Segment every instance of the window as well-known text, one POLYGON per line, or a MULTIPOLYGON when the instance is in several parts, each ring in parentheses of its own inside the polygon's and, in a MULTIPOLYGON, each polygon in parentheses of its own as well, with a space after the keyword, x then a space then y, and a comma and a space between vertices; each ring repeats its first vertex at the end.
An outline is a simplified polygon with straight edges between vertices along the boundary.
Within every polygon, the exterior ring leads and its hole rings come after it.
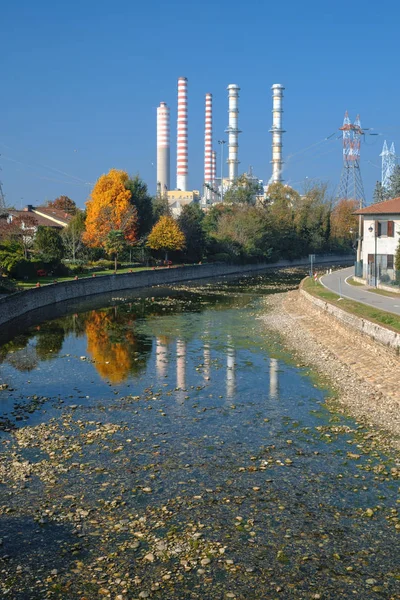
POLYGON ((380 221, 382 222, 378 222, 378 237, 383 236, 387 236, 388 226, 388 222, 386 221, 380 221))
POLYGON ((394 255, 387 255, 387 269, 393 269, 394 267, 394 255))

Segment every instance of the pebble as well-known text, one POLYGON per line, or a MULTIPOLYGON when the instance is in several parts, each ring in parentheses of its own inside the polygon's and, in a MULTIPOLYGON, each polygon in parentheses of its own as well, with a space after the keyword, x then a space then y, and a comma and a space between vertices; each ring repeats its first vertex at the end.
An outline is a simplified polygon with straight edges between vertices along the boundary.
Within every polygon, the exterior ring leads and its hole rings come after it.
POLYGON ((153 553, 149 553, 144 556, 144 559, 150 562, 154 562, 155 558, 153 553))

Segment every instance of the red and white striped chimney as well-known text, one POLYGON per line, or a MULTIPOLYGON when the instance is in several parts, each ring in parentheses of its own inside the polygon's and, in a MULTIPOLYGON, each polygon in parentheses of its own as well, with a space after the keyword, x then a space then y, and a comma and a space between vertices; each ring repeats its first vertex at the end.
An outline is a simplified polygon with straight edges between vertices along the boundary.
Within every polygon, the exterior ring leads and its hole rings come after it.
POLYGON ((188 191, 188 110, 187 87, 187 77, 180 77, 178 80, 178 100, 177 123, 177 189, 184 191, 188 191))
MULTIPOLYGON (((210 186, 212 182, 212 94, 208 93, 205 96, 205 136, 204 159, 204 182, 210 186)), ((209 196, 209 191, 206 187, 206 195, 209 196)))
POLYGON ((159 107, 157 109, 157 190, 159 194, 163 194, 170 189, 170 137, 169 108, 165 102, 161 102, 159 107))
POLYGON ((212 151, 212 186, 215 187, 216 177, 216 159, 217 161, 216 155, 216 151, 212 151))

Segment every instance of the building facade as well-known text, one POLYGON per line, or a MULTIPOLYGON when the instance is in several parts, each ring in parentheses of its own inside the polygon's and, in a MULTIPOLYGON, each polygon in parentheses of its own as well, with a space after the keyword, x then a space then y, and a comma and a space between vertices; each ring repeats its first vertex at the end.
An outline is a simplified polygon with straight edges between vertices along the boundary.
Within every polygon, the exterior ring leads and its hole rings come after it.
POLYGON ((363 277, 369 284, 374 285, 379 282, 383 283, 392 281, 396 279, 395 264, 395 257, 400 238, 400 197, 390 200, 374 204, 355 212, 356 215, 361 215, 363 219, 363 234, 362 241, 361 258, 363 262, 363 277))

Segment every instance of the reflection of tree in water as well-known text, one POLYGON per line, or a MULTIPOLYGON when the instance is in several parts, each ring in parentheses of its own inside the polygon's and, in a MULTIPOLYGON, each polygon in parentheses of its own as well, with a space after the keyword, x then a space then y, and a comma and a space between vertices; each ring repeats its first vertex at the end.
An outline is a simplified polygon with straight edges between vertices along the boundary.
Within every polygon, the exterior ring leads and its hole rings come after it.
POLYGON ((119 383, 126 379, 131 374, 138 374, 145 369, 152 347, 152 340, 147 337, 135 334, 132 327, 134 317, 132 313, 126 313, 126 306, 99 311, 92 311, 86 315, 87 351, 95 361, 95 366, 99 374, 113 383, 119 383))
POLYGON ((24 372, 28 372, 33 370, 37 367, 38 363, 38 359, 35 347, 31 345, 27 347, 16 351, 11 351, 7 356, 7 362, 12 366, 19 371, 24 372))
POLYGON ((40 360, 50 360, 56 357, 62 349, 65 337, 72 332, 77 337, 85 334, 85 315, 76 315, 71 315, 30 328, 26 333, 18 335, 14 339, 0 347, 0 363, 6 361, 20 371, 30 371, 35 368, 40 360))
POLYGON ((64 328, 57 321, 46 325, 47 325, 43 330, 41 327, 36 336, 36 352, 39 359, 44 360, 55 358, 62 348, 65 336, 64 328))

